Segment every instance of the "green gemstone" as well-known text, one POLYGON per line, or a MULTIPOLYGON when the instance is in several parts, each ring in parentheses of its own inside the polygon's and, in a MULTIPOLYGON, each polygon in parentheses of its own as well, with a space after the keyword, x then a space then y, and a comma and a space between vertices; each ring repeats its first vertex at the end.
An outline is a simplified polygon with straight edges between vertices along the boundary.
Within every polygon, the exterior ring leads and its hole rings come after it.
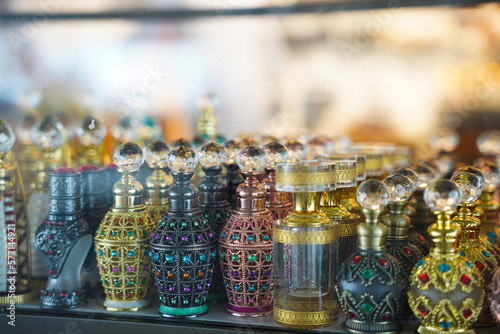
POLYGON ((223 258, 225 257, 225 254, 222 252, 220 252, 220 257, 223 258))
POLYGON ((369 302, 365 302, 361 305, 361 309, 366 313, 367 313, 371 312, 374 308, 374 306, 369 302))
POLYGON ((127 234, 130 236, 133 236, 133 231, 129 231, 127 234))
POLYGON ((104 280, 104 284, 108 284, 108 280, 104 280))
POLYGON ((188 300, 183 300, 183 304, 187 305, 189 302, 188 300))
POLYGON ((114 230, 112 233, 113 236, 116 236, 117 234, 116 230, 115 232, 114 230))
POLYGON ((365 270, 361 272, 361 274, 364 278, 368 280, 370 278, 373 276, 373 272, 371 270, 367 268, 366 270, 365 268, 365 270))
POLYGON ((196 222, 195 221, 194 226, 199 226, 199 224, 200 223, 196 222))
MULTIPOLYGON (((220 218, 220 214, 218 212, 216 215, 217 218, 220 218)), ((208 218, 208 217, 207 216, 207 218, 208 218)))
POLYGON ((186 227, 187 225, 187 223, 186 222, 182 222, 181 226, 182 224, 182 227, 186 227))
POLYGON ((172 304, 176 304, 176 299, 172 299, 171 302, 172 304))
POLYGON ((143 230, 143 235, 146 236, 147 235, 147 231, 145 230, 143 230))
POLYGON ((146 284, 146 279, 142 279, 141 283, 142 282, 144 284, 146 284))
POLYGON ((235 255, 232 255, 231 259, 232 257, 232 261, 238 261, 238 255, 234 254, 235 255))
POLYGON ((195 299, 195 303, 199 303, 200 300, 197 298, 195 299))
POLYGON ((209 214, 205 214, 205 218, 209 218, 209 214))
POLYGON ((173 227, 175 226, 175 223, 171 222, 173 223, 170 223, 170 226, 173 227))
POLYGON ((248 258, 248 260, 252 262, 255 261, 256 258, 255 255, 249 255, 248 258))
POLYGON ((271 254, 267 254, 265 257, 266 261, 270 261, 272 257, 271 254))
POLYGON ((105 233, 103 229, 100 233, 101 235, 105 235, 103 234, 105 233))
POLYGON ((134 283, 134 281, 130 281, 132 280, 128 281, 129 286, 130 285, 133 285, 134 283))
POLYGON ((114 281, 114 284, 117 285, 119 284, 119 281, 114 281))

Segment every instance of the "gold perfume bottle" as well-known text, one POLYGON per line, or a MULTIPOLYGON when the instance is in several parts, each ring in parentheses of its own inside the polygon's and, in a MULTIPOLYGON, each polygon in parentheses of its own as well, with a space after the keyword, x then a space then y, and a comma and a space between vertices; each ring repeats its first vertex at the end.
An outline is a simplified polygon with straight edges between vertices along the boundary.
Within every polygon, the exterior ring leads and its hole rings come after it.
POLYGON ((32 141, 30 132, 34 125, 36 125, 37 121, 35 117, 29 114, 27 114, 23 119, 21 124, 16 129, 17 139, 21 142, 21 147, 18 156, 18 162, 25 192, 26 198, 28 200, 35 186, 37 177, 37 165, 41 158, 41 153, 37 146, 32 141))
POLYGON ((152 303, 149 294, 152 283, 150 250, 149 246, 150 236, 156 226, 151 219, 143 202, 143 186, 135 180, 133 173, 137 172, 145 160, 141 149, 137 144, 126 143, 117 147, 113 157, 119 171, 122 175, 121 180, 113 186, 113 205, 102 221, 94 237, 99 270, 106 296, 104 307, 109 310, 128 311, 134 311, 148 306, 152 303))
POLYGON ((338 223, 329 219, 320 209, 320 202, 323 192, 335 188, 336 171, 334 164, 327 162, 303 162, 281 164, 277 165, 276 185, 278 190, 294 193, 294 210, 287 215, 283 220, 276 220, 273 226, 274 236, 274 295, 273 316, 276 323, 285 327, 300 329, 315 329, 327 327, 336 323, 338 319, 338 303, 335 295, 334 280, 338 266, 338 223))
POLYGON ((26 208, 25 196, 20 171, 15 158, 11 150, 15 141, 15 136, 9 124, 0 119, 0 230, 4 232, 0 236, 0 305, 13 305, 28 302, 38 298, 39 290, 30 288, 30 252, 28 218, 26 208))
POLYGON ((217 119, 214 114, 215 108, 217 101, 216 97, 212 94, 208 94, 199 99, 198 105, 200 113, 197 123, 197 128, 199 136, 204 139, 215 139, 217 135, 217 119))
POLYGON ((80 167, 89 164, 97 167, 101 167, 104 165, 103 158, 104 152, 103 141, 106 135, 106 127, 98 120, 90 115, 85 117, 80 126, 76 128, 76 135, 78 139, 78 144, 77 146, 78 150, 75 155, 75 159, 80 167))
POLYGON ((463 193, 460 188, 455 182, 443 179, 430 184, 425 191, 424 198, 428 205, 437 216, 437 220, 429 229, 429 235, 433 242, 430 254, 418 262, 412 272, 408 294, 410 307, 421 323, 418 332, 422 334, 439 334, 443 333, 458 334, 471 334, 476 332, 471 328, 478 319, 482 309, 485 295, 483 289, 483 280, 479 271, 468 259, 460 255, 458 247, 461 233, 460 227, 451 220, 451 216, 459 203, 463 193))
POLYGON ((146 180, 145 205, 153 222, 157 225, 159 221, 166 212, 168 208, 168 188, 173 182, 172 178, 168 176, 162 169, 167 168, 167 155, 170 150, 168 146, 165 142, 159 140, 155 140, 146 145, 144 152, 146 161, 153 170, 152 174, 146 180))

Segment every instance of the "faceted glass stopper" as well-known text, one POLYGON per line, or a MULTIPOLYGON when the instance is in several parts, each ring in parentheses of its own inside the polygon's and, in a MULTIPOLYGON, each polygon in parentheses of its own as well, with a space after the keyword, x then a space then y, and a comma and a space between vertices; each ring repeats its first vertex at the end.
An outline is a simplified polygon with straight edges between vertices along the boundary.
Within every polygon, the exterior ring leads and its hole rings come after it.
POLYGON ((207 144, 200 148, 198 152, 199 160, 200 164, 204 167, 218 167, 224 162, 226 158, 226 154, 224 148, 220 145, 212 142, 207 144))
POLYGON ((241 147, 238 143, 233 140, 226 142, 225 147, 226 158, 225 163, 228 164, 234 164, 236 161, 237 155, 241 147))
POLYGON ((424 193, 424 199, 428 206, 434 211, 443 212, 450 211, 454 211, 460 202, 462 196, 462 192, 459 186, 455 182, 448 180, 442 179, 430 184, 426 189, 424 193))
POLYGON ((459 168, 453 173, 463 172, 467 172, 475 175, 479 177, 483 183, 484 185, 485 181, 485 180, 484 176, 481 171, 477 168, 470 166, 466 166, 464 167, 459 168))
POLYGON ((75 130, 81 142, 85 146, 96 146, 100 145, 103 141, 106 134, 106 129, 104 125, 100 122, 91 116, 87 116, 83 121, 80 127, 75 130))
POLYGON ((262 171, 266 164, 267 160, 267 153, 263 149, 256 146, 248 146, 239 151, 236 161, 240 169, 244 172, 258 172, 262 171))
POLYGON ((397 202, 402 203, 407 201, 411 196, 413 192, 413 183, 411 179, 403 175, 399 174, 392 174, 384 179, 383 183, 386 185, 389 192, 389 202, 397 202))
POLYGON ((53 116, 47 116, 38 124, 33 127, 31 131, 31 137, 34 143, 38 145, 41 149, 54 149, 58 148, 63 144, 64 140, 64 128, 62 124, 57 117, 53 116))
POLYGON ((17 133, 22 144, 27 145, 28 145, 32 144, 31 133, 32 128, 36 125, 37 121, 36 118, 29 114, 28 114, 26 115, 25 115, 21 123, 21 124, 16 127, 16 133, 17 133))
POLYGON ((181 173, 189 172, 193 172, 196 167, 198 163, 198 157, 195 152, 191 148, 184 146, 180 146, 168 152, 168 165, 172 172, 181 173))
POLYGON ((244 136, 246 137, 242 137, 238 142, 238 144, 242 147, 254 146, 258 145, 256 141, 253 138, 249 136, 244 136))
POLYGON ((171 146, 175 148, 181 147, 181 146, 189 148, 192 148, 192 144, 187 140, 183 138, 181 138, 176 140, 172 142, 171 141, 171 146))
POLYGON ((496 155, 494 156, 500 155, 500 131, 493 130, 491 131, 487 131, 482 133, 476 140, 476 144, 480 152, 485 155, 496 155))
POLYGON ((288 162, 298 162, 304 159, 306 152, 305 153, 305 148, 303 144, 295 140, 289 140, 285 145, 288 151, 289 158, 288 162))
POLYGON ((472 204, 478 199, 481 194, 484 185, 481 180, 478 176, 471 173, 465 172, 457 172, 452 175, 451 181, 454 181, 460 188, 462 192, 461 203, 466 204, 472 204))
POLYGON ((453 152, 458 145, 460 141, 460 138, 458 134, 455 130, 448 128, 440 128, 436 129, 429 139, 430 144, 436 151, 453 152))
POLYGON ((360 205, 365 209, 373 211, 382 209, 388 204, 389 200, 389 192, 386 186, 381 182, 375 179, 371 179, 361 183, 357 190, 357 200, 360 205))
POLYGON ((129 116, 126 116, 117 123, 112 127, 112 131, 113 137, 119 140, 127 142, 134 142, 139 138, 140 122, 136 119, 129 116))
POLYGON ((397 174, 405 176, 411 180, 413 188, 417 187, 418 185, 418 176, 416 172, 412 169, 408 168, 398 168, 391 173, 391 175, 397 174))
POLYGON ((335 142, 335 153, 345 154, 346 153, 350 152, 352 149, 352 141, 349 137, 343 136, 341 136, 337 138, 335 142))
POLYGON ((2 119, 0 117, 0 154, 4 154, 9 152, 12 148, 15 142, 16 137, 10 125, 2 119))
POLYGON ((308 141, 307 146, 307 154, 308 156, 313 158, 314 157, 323 156, 327 154, 327 142, 324 138, 320 137, 314 137, 308 141))
POLYGON ((158 140, 154 140, 147 145, 144 150, 145 159, 148 164, 150 168, 165 168, 167 165, 167 157, 170 149, 166 143, 162 141, 158 140))
POLYGON ((280 144, 276 142, 271 142, 263 146, 263 148, 267 154, 268 159, 267 160, 267 167, 274 168, 277 164, 287 162, 288 158, 288 151, 285 146, 280 144))
POLYGON ((474 163, 474 167, 480 170, 484 177, 485 181, 485 189, 489 191, 495 191, 500 181, 500 171, 495 163, 485 158, 480 158, 474 163))
POLYGON ((418 164, 415 169, 414 169, 417 174, 418 180, 418 187, 421 188, 425 188, 435 179, 434 172, 430 167, 422 164, 418 164))
POLYGON ((118 168, 119 172, 130 171, 137 171, 141 167, 144 162, 144 156, 141 147, 138 145, 130 142, 117 146, 114 152, 113 159, 118 168))

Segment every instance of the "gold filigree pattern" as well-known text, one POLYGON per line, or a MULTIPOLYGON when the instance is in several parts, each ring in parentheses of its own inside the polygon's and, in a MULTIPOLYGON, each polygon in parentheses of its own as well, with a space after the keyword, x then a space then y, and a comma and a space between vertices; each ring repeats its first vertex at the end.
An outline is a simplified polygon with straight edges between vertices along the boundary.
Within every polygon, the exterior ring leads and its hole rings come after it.
POLYGON ((318 231, 298 231, 279 229, 274 230, 274 240, 277 242, 287 244, 295 244, 312 245, 325 244, 333 242, 337 242, 339 236, 337 230, 333 229, 318 231))
POLYGON ((343 223, 339 224, 339 233, 340 237, 356 236, 356 228, 359 222, 354 222, 352 223, 343 223))
POLYGON ((328 303, 324 303, 323 306, 324 310, 318 311, 309 311, 310 308, 307 303, 289 303, 293 304, 295 311, 282 309, 276 306, 273 309, 273 316, 275 321, 298 328, 310 329, 313 327, 331 324, 337 321, 338 317, 338 306, 336 302, 332 302, 328 303))
POLYGON ((328 172, 320 172, 312 173, 305 172, 301 173, 276 173, 276 183, 281 185, 292 186, 301 186, 305 184, 312 185, 317 185, 321 186, 327 184, 334 184, 336 180, 336 173, 328 172))

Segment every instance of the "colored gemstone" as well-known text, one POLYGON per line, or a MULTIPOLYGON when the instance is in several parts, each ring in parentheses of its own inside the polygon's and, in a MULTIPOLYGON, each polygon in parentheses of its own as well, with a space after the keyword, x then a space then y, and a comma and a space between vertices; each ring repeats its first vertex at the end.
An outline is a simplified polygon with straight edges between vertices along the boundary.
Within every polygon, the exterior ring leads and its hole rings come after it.
POLYGON ((197 236, 198 240, 202 240, 203 239, 203 235, 199 235, 197 236))
POLYGON ((347 313, 350 318, 355 319, 358 317, 352 312, 349 312, 347 313))
POLYGON ((410 256, 414 253, 413 252, 410 248, 406 247, 403 249, 405 253, 406 254, 410 256))
POLYGON ((103 256, 103 250, 100 250, 99 252, 99 256, 103 256))
POLYGON ((443 263, 438 266, 438 270, 440 270, 442 272, 448 272, 451 268, 449 264, 443 263))
POLYGON ((447 330, 451 327, 451 323, 446 321, 443 321, 438 324, 442 327, 440 328, 442 328, 446 330, 447 330))
POLYGON ((226 234, 227 233, 222 233, 221 237, 224 238, 225 238, 226 234))
POLYGON ((211 257, 214 258, 215 258, 216 254, 215 250, 214 252, 211 253, 211 257))
POLYGON ((351 259, 351 264, 357 264, 359 262, 360 258, 359 256, 355 256, 355 257, 351 259))
POLYGON ((489 252, 485 250, 482 251, 482 252, 485 257, 490 258, 490 256, 491 256, 489 252))
POLYGON ((465 252, 461 251, 460 250, 460 255, 463 256, 465 256, 465 252))
POLYGON ((238 261, 238 255, 234 254, 233 254, 231 258, 233 262, 234 261, 238 261))
POLYGON ((185 264, 189 264, 190 262, 190 257, 191 256, 187 255, 183 257, 183 261, 185 264))
POLYGON ((497 234, 491 231, 490 230, 487 234, 488 237, 491 238, 496 238, 497 236, 497 234))
POLYGON ((387 321, 391 320, 391 315, 389 314, 384 314, 381 318, 382 321, 387 321))
POLYGON ((240 290, 240 286, 239 285, 235 285, 235 290, 238 290, 236 291, 240 290))
POLYGON ((381 265, 385 267, 386 267, 390 264, 389 263, 385 258, 380 258, 379 261, 380 265, 381 265))
POLYGON ((365 270, 361 272, 361 274, 364 278, 368 280, 370 278, 373 276, 373 272, 371 270, 367 268, 366 270, 365 268, 365 270))
POLYGON ((129 285, 133 285, 134 283, 135 282, 131 280, 129 281, 128 282, 129 285))
POLYGON ((263 291, 267 290, 268 286, 267 285, 263 285, 262 290, 265 290, 263 291))
POLYGON ((424 237, 423 236, 419 236, 418 238, 422 243, 424 241, 424 237))
POLYGON ((119 281, 114 281, 114 284, 117 285, 119 284, 119 281))
POLYGON ((176 299, 171 299, 171 303, 174 304, 176 304, 177 300, 176 302, 176 299))
POLYGON ((265 261, 270 261, 272 257, 271 254, 266 254, 265 259, 267 260, 265 261))
POLYGON ((267 270, 264 274, 265 276, 269 276, 269 272, 267 270))
POLYGON ((183 291, 185 292, 189 292, 190 291, 189 287, 184 287, 183 291))
POLYGON ((239 274, 238 272, 234 272, 233 274, 236 278, 239 274))
POLYGON ((173 256, 169 255, 165 255, 167 256, 165 258, 166 262, 170 263, 173 262, 173 256))
POLYGON ((269 236, 268 235, 264 235, 263 237, 265 241, 268 241, 269 240, 269 236))
POLYGON ((166 275, 170 278, 173 277, 173 273, 171 272, 170 272, 166 275))
POLYGON ((131 250, 132 251, 130 251, 126 254, 130 257, 133 257, 135 254, 135 252, 131 250))
POLYGON ((471 268, 473 268, 473 266, 471 262, 467 261, 464 263, 467 263, 465 264, 471 268))
POLYGON ((460 280, 464 285, 468 285, 472 282, 471 281, 470 277, 465 274, 463 274, 460 279, 460 280))
POLYGON ((249 255, 248 258, 248 260, 252 262, 255 261, 256 258, 255 255, 249 255))
POLYGON ((374 306, 369 302, 365 302, 361 305, 361 309, 366 313, 370 313, 374 308, 374 306))
POLYGON ((201 277, 205 274, 203 273, 205 272, 201 271, 198 273, 199 277, 201 277))
POLYGON ((200 257, 200 261, 204 261, 206 259, 206 255, 205 254, 201 254, 200 257))
POLYGON ((225 256, 225 255, 222 251, 220 254, 221 259, 222 258, 226 257, 225 256))
POLYGON ((474 263, 477 268, 481 271, 484 269, 484 266, 479 260, 474 263))
POLYGON ((473 313, 473 311, 468 307, 466 307, 463 311, 462 313, 465 318, 468 319, 473 313))
POLYGON ((426 305, 420 304, 417 307, 417 308, 421 314, 421 315, 426 316, 429 312, 429 310, 424 306, 426 305))
POLYGON ((188 237, 186 236, 182 236, 181 240, 182 238, 182 241, 187 241, 188 239, 188 237))
POLYGON ((158 261, 159 256, 157 255, 159 254, 154 254, 153 259, 156 261, 158 261))
POLYGON ((255 288, 253 287, 255 286, 249 286, 248 289, 250 292, 253 292, 255 288))
POLYGON ((199 303, 200 301, 197 297, 195 300, 195 303, 199 303))
POLYGON ((253 241, 253 236, 248 236, 247 239, 249 241, 253 241))
POLYGON ((427 273, 425 272, 419 275, 419 280, 424 284, 425 284, 430 281, 430 279, 427 273))
POLYGON ((188 274, 187 272, 183 274, 184 279, 185 278, 188 278, 189 276, 189 272, 188 274))
POLYGON ((128 236, 133 236, 133 231, 130 231, 126 234, 128 234, 128 236))
POLYGON ((238 236, 237 235, 233 235, 232 238, 232 240, 237 240, 238 236))
POLYGON ((182 222, 181 226, 184 227, 188 226, 187 225, 186 222, 182 222))
POLYGON ((114 230, 112 233, 113 236, 116 236, 117 234, 116 230, 115 232, 114 230))
POLYGON ((251 277, 255 276, 254 275, 254 272, 250 272, 247 274, 251 277))

